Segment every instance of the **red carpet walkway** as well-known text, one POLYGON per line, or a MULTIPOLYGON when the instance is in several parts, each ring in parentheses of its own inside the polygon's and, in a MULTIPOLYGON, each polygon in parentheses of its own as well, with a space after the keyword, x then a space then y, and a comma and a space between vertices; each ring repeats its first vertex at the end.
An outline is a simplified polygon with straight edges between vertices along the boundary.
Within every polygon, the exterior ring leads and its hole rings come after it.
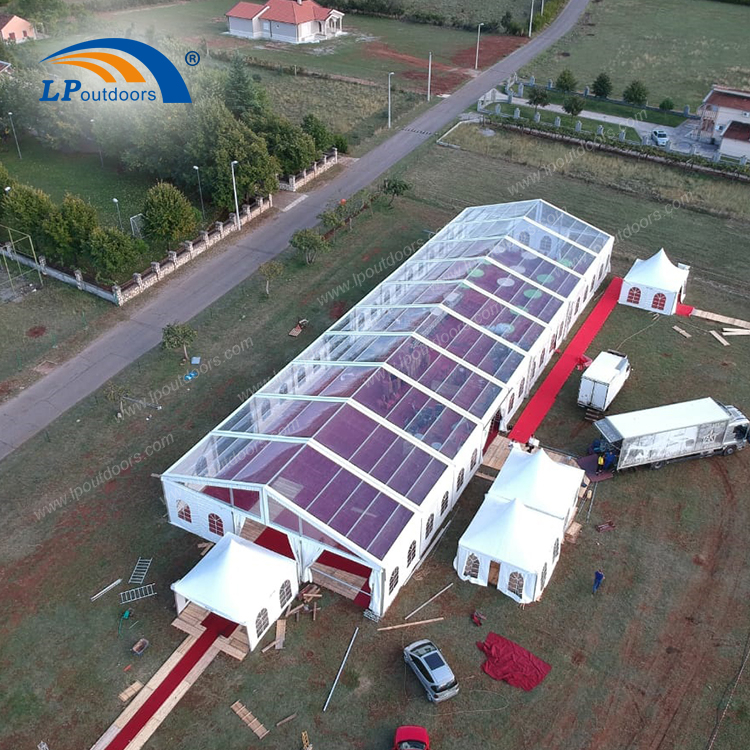
POLYGON ((614 278, 609 285, 602 297, 565 350, 558 361, 529 402, 509 435, 510 439, 525 444, 538 428, 551 407, 560 390, 579 360, 598 333, 617 303, 622 282, 622 278, 614 278))
POLYGON ((107 750, 125 750, 131 742, 169 697, 220 635, 229 636, 238 625, 212 613, 203 620, 202 625, 207 629, 190 648, 154 692, 107 746, 107 750))
POLYGON ((682 303, 678 301, 676 308, 676 314, 681 316, 690 317, 695 309, 693 306, 689 306, 682 303))

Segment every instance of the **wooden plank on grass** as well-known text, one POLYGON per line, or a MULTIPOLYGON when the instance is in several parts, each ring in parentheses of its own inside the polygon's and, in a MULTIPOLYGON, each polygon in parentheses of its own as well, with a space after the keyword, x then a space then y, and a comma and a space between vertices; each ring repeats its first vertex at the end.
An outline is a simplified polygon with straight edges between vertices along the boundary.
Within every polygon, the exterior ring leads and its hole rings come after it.
POLYGON ((297 713, 293 713, 293 714, 283 719, 278 722, 276 722, 275 726, 278 727, 286 723, 291 721, 297 717, 297 713))
POLYGON ((118 696, 120 701, 124 703, 128 701, 142 689, 143 685, 140 681, 136 681, 129 686, 123 691, 118 696))
POLYGON ((261 653, 265 653, 276 646, 277 641, 275 640, 274 640, 261 649, 261 653))
POLYGON ((718 341, 724 346, 730 346, 729 342, 725 339, 717 332, 713 330, 709 331, 709 333, 718 341))
POLYGON ((286 619, 279 619, 276 623, 276 642, 275 649, 279 650, 283 649, 284 645, 286 629, 286 619))
POLYGON ((728 331, 724 330, 722 335, 726 337, 737 336, 750 336, 750 330, 744 330, 728 331))
POLYGON ((386 631, 403 628, 432 623, 444 620, 444 617, 439 617, 426 620, 407 623, 391 626, 378 628, 377 631, 386 631))
POLYGON ((675 326, 672 326, 673 330, 674 330, 686 338, 691 338, 691 334, 686 331, 678 326, 674 325, 675 326))

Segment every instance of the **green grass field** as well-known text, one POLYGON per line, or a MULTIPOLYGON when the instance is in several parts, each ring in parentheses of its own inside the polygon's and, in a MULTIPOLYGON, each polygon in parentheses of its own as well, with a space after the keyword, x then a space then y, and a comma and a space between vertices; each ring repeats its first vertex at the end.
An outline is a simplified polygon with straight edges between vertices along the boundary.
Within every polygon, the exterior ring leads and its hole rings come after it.
MULTIPOLYGON (((687 202, 691 208, 722 217, 750 221, 750 204, 747 199, 749 186, 728 179, 697 174, 688 170, 675 168, 666 169, 661 165, 599 153, 587 152, 579 155, 571 145, 554 143, 549 140, 503 131, 490 135, 480 125, 464 124, 452 131, 444 141, 485 156, 501 158, 503 166, 508 159, 536 169, 536 180, 528 184, 537 184, 546 167, 560 174, 640 196, 644 196, 660 201, 687 202)), ((508 200, 516 194, 507 189, 508 200)), ((507 186, 515 188, 516 182, 508 182, 507 186)), ((731 222, 725 222, 726 227, 732 226, 731 222)))
MULTIPOLYGON (((451 581, 455 586, 422 613, 447 619, 430 627, 380 633, 351 605, 325 592, 318 621, 290 622, 284 651, 252 654, 241 664, 220 655, 149 741, 149 747, 206 750, 244 748, 254 739, 228 707, 239 699, 272 731, 269 747, 294 746, 304 728, 317 747, 386 748, 397 723, 426 725, 436 747, 449 747, 462 737, 492 750, 644 747, 662 736, 662 747, 698 750, 706 745, 723 692, 737 674, 747 633, 747 601, 750 585, 744 562, 750 534, 750 512, 739 491, 750 479, 746 454, 625 475, 600 486, 577 545, 567 545, 542 602, 524 610, 496 592, 458 582, 451 566, 457 540, 486 492, 486 481, 476 478, 463 495, 443 542, 403 590, 383 624, 391 625, 451 581), (513 638, 553 665, 543 686, 528 694, 491 681, 480 671, 481 655, 474 644, 489 629, 513 638), (434 637, 463 684, 458 698, 437 707, 428 704, 399 655, 404 644, 423 636, 434 637), (321 708, 355 625, 362 629, 328 713, 321 708), (608 574, 601 597, 591 599, 591 577, 598 565, 608 574), (476 607, 488 616, 486 628, 476 629, 467 617, 476 607), (617 531, 599 535, 591 526, 612 518, 617 531), (298 719, 277 729, 274 723, 296 711, 298 719)), ((50 746, 90 747, 121 710, 116 694, 135 679, 147 680, 183 639, 169 624, 173 616, 169 585, 198 561, 197 538, 167 524, 156 473, 162 471, 240 403, 238 394, 261 383, 333 322, 331 304, 320 297, 361 270, 441 226, 466 205, 508 201, 507 185, 533 173, 531 166, 430 145, 413 154, 397 171, 415 186, 411 196, 361 216, 335 239, 334 251, 306 269, 290 261, 265 302, 260 279, 249 279, 192 321, 199 333, 191 352, 223 363, 165 398, 162 411, 137 415, 118 425, 102 395, 88 397, 0 464, 0 486, 15 488, 4 495, 5 531, 0 546, 0 585, 5 614, 0 629, 0 745, 31 746, 43 737, 50 746), (118 639, 116 597, 110 595, 92 604, 88 597, 118 577, 127 577, 137 557, 153 555, 157 597, 136 604, 137 624, 118 639), (37 521, 34 511, 105 469, 170 436, 169 445, 123 474, 37 521), (127 649, 142 636, 153 644, 140 660, 131 659, 127 649), (227 361, 223 352, 251 335, 253 348, 227 361), (311 322, 299 340, 286 336, 298 316, 311 322)), ((740 342, 724 350, 698 321, 683 321, 694 336, 688 341, 671 330, 671 321, 617 307, 589 351, 624 346, 635 372, 616 404, 624 409, 710 394, 748 409, 750 350, 740 342)), ((617 246, 613 270, 622 274, 632 255, 646 256, 663 244, 675 259, 695 263, 687 301, 727 315, 746 309, 750 269, 741 259, 750 223, 680 210, 617 246), (719 283, 706 269, 732 276, 732 284, 719 283)), ((554 174, 518 197, 542 196, 610 232, 659 209, 657 201, 554 174)), ((538 434, 545 444, 580 452, 595 432, 573 405, 574 374, 538 434)), ((142 397, 185 373, 177 354, 154 349, 115 379, 142 397)), ((720 733, 721 747, 740 748, 746 735, 750 695, 746 678, 739 686, 720 733)), ((341 297, 347 308, 382 279, 377 276, 341 297)))
POLYGON ((101 167, 98 153, 81 153, 69 154, 51 150, 29 136, 22 138, 21 145, 23 160, 19 160, 12 140, 0 145, 0 160, 15 179, 43 190, 56 202, 61 202, 67 192, 78 195, 97 208, 100 223, 117 227, 118 223, 116 207, 112 199, 117 197, 124 228, 129 231, 129 217, 141 212, 146 193, 153 184, 151 180, 132 172, 118 172, 115 166, 108 161, 101 167))
POLYGON ((650 92, 649 103, 656 106, 665 98, 672 98, 678 110, 687 103, 694 112, 714 82, 750 89, 750 66, 748 62, 746 30, 750 24, 750 7, 700 0, 665 0, 655 3, 644 0, 624 0, 612 2, 591 3, 573 31, 519 72, 524 76, 533 75, 539 80, 555 79, 562 69, 570 67, 582 87, 591 84, 599 72, 606 71, 612 78, 615 96, 619 96, 631 80, 638 78, 645 83, 650 92))

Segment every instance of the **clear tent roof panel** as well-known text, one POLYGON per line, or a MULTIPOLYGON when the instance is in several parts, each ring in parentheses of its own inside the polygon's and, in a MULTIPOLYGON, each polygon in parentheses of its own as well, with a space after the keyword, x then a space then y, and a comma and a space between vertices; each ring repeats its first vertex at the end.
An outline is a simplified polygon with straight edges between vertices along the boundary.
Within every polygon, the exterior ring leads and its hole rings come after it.
POLYGON ((341 407, 341 403, 309 400, 292 400, 260 394, 220 425, 218 429, 227 431, 297 437, 312 437, 341 407))

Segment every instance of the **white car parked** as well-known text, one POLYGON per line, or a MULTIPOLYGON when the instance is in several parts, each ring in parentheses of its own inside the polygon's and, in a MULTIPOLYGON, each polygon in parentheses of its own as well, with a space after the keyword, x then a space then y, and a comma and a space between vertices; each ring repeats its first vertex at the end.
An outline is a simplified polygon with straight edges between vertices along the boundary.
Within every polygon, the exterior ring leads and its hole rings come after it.
POLYGON ((669 142, 669 137, 665 130, 658 129, 654 129, 651 134, 651 139, 656 145, 661 147, 666 146, 669 142))

